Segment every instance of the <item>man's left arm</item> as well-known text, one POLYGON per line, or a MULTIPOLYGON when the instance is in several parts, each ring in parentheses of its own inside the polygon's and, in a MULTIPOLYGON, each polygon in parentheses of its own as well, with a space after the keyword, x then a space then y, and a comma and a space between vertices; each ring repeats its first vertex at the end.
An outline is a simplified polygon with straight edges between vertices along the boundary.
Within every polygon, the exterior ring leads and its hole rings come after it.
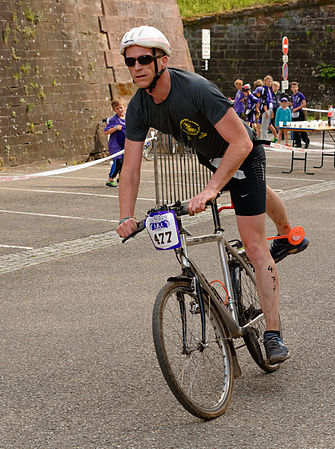
POLYGON ((188 210, 191 215, 205 210, 205 204, 210 200, 215 198, 223 187, 227 184, 252 150, 253 144, 244 125, 231 107, 225 115, 214 125, 217 131, 225 141, 229 143, 225 153, 223 156, 219 166, 205 188, 197 195, 191 199, 188 205, 188 210))

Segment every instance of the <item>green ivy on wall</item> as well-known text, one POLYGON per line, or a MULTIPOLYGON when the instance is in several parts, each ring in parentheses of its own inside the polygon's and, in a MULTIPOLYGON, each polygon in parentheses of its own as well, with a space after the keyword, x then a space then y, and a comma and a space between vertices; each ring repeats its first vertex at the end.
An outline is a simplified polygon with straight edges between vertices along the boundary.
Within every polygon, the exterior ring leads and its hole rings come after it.
POLYGON ((321 64, 317 66, 317 68, 319 71, 318 77, 320 77, 325 80, 329 81, 334 80, 335 82, 335 67, 329 64, 323 63, 321 63, 321 64))

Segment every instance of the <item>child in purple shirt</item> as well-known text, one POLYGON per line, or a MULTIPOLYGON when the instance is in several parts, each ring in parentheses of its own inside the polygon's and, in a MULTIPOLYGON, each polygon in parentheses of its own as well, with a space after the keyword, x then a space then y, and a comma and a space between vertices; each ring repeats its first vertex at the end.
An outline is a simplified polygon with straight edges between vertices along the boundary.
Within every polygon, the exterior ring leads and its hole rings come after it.
POLYGON ((239 79, 238 79, 234 81, 235 88, 236 86, 237 92, 234 101, 234 105, 233 107, 235 111, 239 117, 243 114, 245 110, 244 101, 245 97, 242 91, 243 81, 239 79))
MULTIPOLYGON (((107 119, 107 125, 104 130, 104 135, 109 135, 108 146, 108 150, 110 155, 116 154, 124 149, 125 135, 125 106, 123 98, 117 98, 112 101, 112 107, 115 115, 107 119)), ((116 176, 120 174, 123 162, 123 154, 119 155, 112 159, 111 168, 108 181, 106 182, 106 186, 111 187, 117 187, 116 176)))
POLYGON ((273 141, 277 143, 277 138, 278 139, 276 130, 271 122, 273 115, 273 92, 272 87, 273 79, 271 75, 267 75, 264 79, 264 84, 261 96, 262 98, 263 111, 262 115, 261 132, 261 140, 268 140, 268 130, 269 128, 274 137, 273 141))
POLYGON ((247 84, 242 87, 242 91, 246 99, 246 123, 250 126, 256 130, 256 124, 257 120, 256 116, 257 112, 257 107, 259 100, 258 96, 257 98, 252 92, 251 94, 251 88, 250 84, 247 84))
POLYGON ((261 116, 263 112, 262 100, 261 95, 263 89, 263 85, 259 85, 261 86, 257 86, 253 92, 253 95, 258 99, 258 103, 256 105, 256 132, 258 137, 260 138, 261 130, 261 116))

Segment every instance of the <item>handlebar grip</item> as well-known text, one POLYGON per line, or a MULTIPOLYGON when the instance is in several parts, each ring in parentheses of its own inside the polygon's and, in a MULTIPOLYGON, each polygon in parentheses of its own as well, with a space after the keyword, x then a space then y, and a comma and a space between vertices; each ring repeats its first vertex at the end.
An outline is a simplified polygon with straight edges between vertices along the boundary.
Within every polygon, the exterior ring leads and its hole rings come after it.
POLYGON ((144 220, 142 220, 137 223, 138 228, 134 230, 134 231, 124 238, 122 239, 122 243, 124 243, 129 239, 133 237, 137 234, 141 232, 145 229, 145 224, 144 220))

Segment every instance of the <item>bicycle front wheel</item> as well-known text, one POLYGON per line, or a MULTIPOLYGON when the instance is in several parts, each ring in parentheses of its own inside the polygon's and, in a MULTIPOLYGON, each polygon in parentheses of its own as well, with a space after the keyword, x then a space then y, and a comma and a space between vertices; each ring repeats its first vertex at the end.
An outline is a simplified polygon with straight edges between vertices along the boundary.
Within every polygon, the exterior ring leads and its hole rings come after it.
POLYGON ((212 303, 206 293, 202 291, 205 313, 205 342, 202 341, 202 322, 197 295, 191 290, 188 282, 182 281, 175 281, 167 284, 161 289, 157 296, 153 311, 153 336, 157 357, 164 377, 173 394, 185 409, 195 416, 205 420, 213 419, 223 414, 229 405, 233 389, 234 376, 231 350, 226 332, 212 303))
MULTIPOLYGON (((245 257, 245 265, 233 257, 229 264, 233 290, 238 309, 239 321, 241 327, 251 322, 261 315, 262 311, 259 302, 253 267, 249 260, 245 257)), ((251 356, 260 368, 267 372, 271 372, 275 371, 279 368, 280 364, 272 365, 268 364, 264 346, 262 342, 264 332, 266 329, 266 324, 264 316, 259 320, 251 325, 251 331, 243 337, 247 348, 251 356)))

